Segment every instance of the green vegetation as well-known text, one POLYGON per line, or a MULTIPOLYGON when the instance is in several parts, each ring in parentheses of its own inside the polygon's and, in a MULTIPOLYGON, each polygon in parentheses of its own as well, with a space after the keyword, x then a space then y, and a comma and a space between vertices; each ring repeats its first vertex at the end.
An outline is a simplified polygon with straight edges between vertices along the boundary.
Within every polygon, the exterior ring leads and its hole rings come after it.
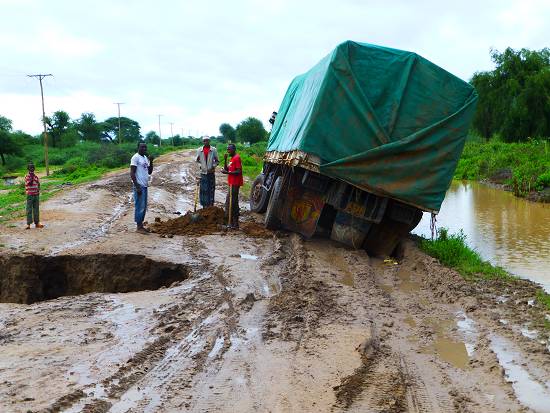
POLYGON ((447 228, 442 228, 438 230, 438 237, 434 240, 423 239, 420 243, 420 247, 423 251, 439 260, 444 265, 455 269, 466 279, 472 280, 479 279, 493 279, 497 278, 508 279, 513 279, 515 278, 500 267, 495 267, 488 262, 481 259, 480 255, 466 244, 466 237, 461 230, 458 234, 449 234, 447 228))
POLYGON ((219 128, 219 130, 222 135, 220 141, 227 142, 237 142, 254 144, 266 140, 270 134, 265 129, 262 122, 258 119, 253 117, 248 117, 248 118, 239 123, 235 129, 229 123, 222 123, 219 128))
POLYGON ((550 186, 550 142, 546 140, 532 140, 522 143, 505 143, 496 139, 487 142, 477 141, 470 141, 466 143, 462 156, 455 172, 455 179, 469 179, 473 180, 492 179, 499 174, 498 182, 507 185, 518 196, 527 196, 532 191, 541 191, 545 188, 550 186))
MULTIPOLYGON (((536 300, 541 303, 547 308, 550 309, 550 294, 548 294, 544 291, 541 289, 542 290, 538 290, 536 294, 536 300)), ((549 327, 550 329, 550 324, 549 327)))
MULTIPOLYGON (((106 172, 129 165, 130 158, 136 151, 136 143, 130 143, 118 145, 106 143, 83 142, 66 148, 51 148, 49 152, 50 165, 53 172, 49 177, 41 177, 41 201, 45 201, 61 189, 62 185, 71 184, 77 184, 98 179, 106 172)), ((20 215, 24 212, 26 196, 24 186, 21 182, 19 185, 13 186, 0 185, 0 222, 20 215)), ((26 165, 28 161, 33 161, 37 167, 37 173, 44 172, 43 146, 35 143, 29 145, 21 146, 22 157, 11 156, 6 166, 12 174, 22 177, 26 174, 26 165)), ((187 147, 197 147, 197 141, 177 147, 167 145, 160 147, 149 146, 149 154, 155 157, 167 152, 187 147)))
POLYGON ((226 123, 222 123, 219 128, 220 133, 222 134, 223 140, 225 142, 234 142, 236 139, 236 132, 235 130, 230 124, 226 123))
POLYGON ((505 142, 515 142, 526 141, 530 138, 550 137, 550 49, 546 48, 536 51, 526 49, 516 50, 508 48, 504 52, 492 51, 491 57, 496 66, 494 70, 475 73, 471 80, 472 85, 476 88, 479 95, 479 99, 473 123, 474 130, 487 140, 496 135, 500 135, 505 142))
MULTIPOLYGON (((467 143, 455 173, 456 179, 488 179, 494 182, 505 184, 516 196, 525 197, 533 193, 542 191, 550 186, 550 161, 548 136, 550 136, 550 49, 546 48, 536 51, 526 49, 516 50, 508 48, 503 52, 492 51, 491 57, 496 66, 494 70, 475 73, 470 81, 480 95, 472 126, 473 132, 481 138, 467 143)), ((534 194, 534 200, 548 201, 547 196, 538 197, 534 194)))

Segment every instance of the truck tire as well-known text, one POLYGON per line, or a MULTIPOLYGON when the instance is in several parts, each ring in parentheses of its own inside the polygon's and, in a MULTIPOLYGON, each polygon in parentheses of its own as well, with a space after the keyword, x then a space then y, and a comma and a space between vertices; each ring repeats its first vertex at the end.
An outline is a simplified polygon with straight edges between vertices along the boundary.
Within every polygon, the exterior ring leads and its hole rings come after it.
POLYGON ((265 177, 262 173, 255 178, 252 184, 250 195, 250 211, 258 213, 264 213, 267 208, 269 200, 269 193, 263 186, 265 177))
POLYGON ((283 177, 277 177, 272 189, 271 194, 267 208, 265 216, 265 227, 272 230, 276 230, 281 228, 281 222, 278 214, 280 210, 281 206, 281 196, 283 184, 283 177))

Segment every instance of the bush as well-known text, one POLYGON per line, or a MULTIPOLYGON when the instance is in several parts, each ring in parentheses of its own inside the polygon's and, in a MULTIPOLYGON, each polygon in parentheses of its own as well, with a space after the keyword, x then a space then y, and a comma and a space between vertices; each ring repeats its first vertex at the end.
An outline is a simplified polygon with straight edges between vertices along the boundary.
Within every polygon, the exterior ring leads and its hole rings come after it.
POLYGON ((6 164, 4 168, 7 171, 14 171, 22 168, 26 168, 27 164, 27 163, 24 158, 16 156, 7 156, 6 158, 5 156, 6 164))
POLYGON ((62 168, 54 173, 57 174, 69 174, 74 172, 78 169, 82 168, 86 168, 88 165, 86 161, 86 160, 81 157, 75 157, 66 161, 62 168))
POLYGON ((488 179, 502 169, 511 169, 513 178, 507 182, 518 196, 524 196, 533 190, 540 190, 549 185, 548 176, 550 169, 550 158, 547 147, 547 141, 534 140, 524 143, 512 143, 508 144, 495 139, 486 143, 471 141, 467 142, 454 174, 456 179, 488 179))

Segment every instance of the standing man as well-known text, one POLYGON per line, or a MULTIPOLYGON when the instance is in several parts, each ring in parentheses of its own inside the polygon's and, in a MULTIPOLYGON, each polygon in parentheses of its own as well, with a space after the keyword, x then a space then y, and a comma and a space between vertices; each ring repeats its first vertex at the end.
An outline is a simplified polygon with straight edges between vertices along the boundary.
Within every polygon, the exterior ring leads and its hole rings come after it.
POLYGON ((137 225, 137 232, 142 233, 150 233, 143 225, 147 207, 147 195, 149 174, 151 176, 153 169, 153 157, 148 158, 146 155, 147 153, 147 145, 142 142, 138 142, 138 152, 131 157, 130 176, 133 183, 133 188, 135 207, 135 221, 137 225))
POLYGON ((25 190, 27 197, 26 206, 27 224, 26 229, 30 229, 31 222, 34 222, 36 228, 43 228, 43 224, 40 224, 39 213, 39 202, 40 182, 38 177, 35 173, 35 167, 32 162, 28 164, 28 173, 25 177, 25 190))
POLYGON ((217 149, 210 146, 210 140, 208 136, 203 136, 203 146, 197 150, 196 162, 200 164, 200 170, 201 174, 200 183, 200 203, 203 208, 215 205, 214 204, 215 188, 215 168, 219 163, 217 149))
POLYGON ((228 179, 229 191, 226 200, 226 217, 229 228, 239 229, 239 189, 243 184, 242 165, 240 157, 236 152, 236 146, 232 144, 227 145, 227 152, 224 156, 224 168, 221 172, 228 175, 228 179), (229 164, 227 163, 228 155, 230 156, 229 164))

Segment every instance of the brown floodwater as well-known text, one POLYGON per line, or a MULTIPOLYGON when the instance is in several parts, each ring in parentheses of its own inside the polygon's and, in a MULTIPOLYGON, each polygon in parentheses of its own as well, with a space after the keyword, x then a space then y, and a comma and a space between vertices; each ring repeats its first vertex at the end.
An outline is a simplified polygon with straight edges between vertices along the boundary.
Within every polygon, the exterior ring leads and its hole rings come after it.
MULTIPOLYGON (((535 203, 518 198, 508 192, 490 187, 476 182, 462 182, 454 181, 447 193, 437 218, 437 226, 447 228, 453 233, 463 230, 469 245, 478 251, 483 258, 494 264, 501 266, 513 274, 530 279, 541 284, 550 292, 550 204, 535 203)), ((421 222, 413 233, 427 237, 431 237, 430 226, 430 214, 425 213, 421 222)))

